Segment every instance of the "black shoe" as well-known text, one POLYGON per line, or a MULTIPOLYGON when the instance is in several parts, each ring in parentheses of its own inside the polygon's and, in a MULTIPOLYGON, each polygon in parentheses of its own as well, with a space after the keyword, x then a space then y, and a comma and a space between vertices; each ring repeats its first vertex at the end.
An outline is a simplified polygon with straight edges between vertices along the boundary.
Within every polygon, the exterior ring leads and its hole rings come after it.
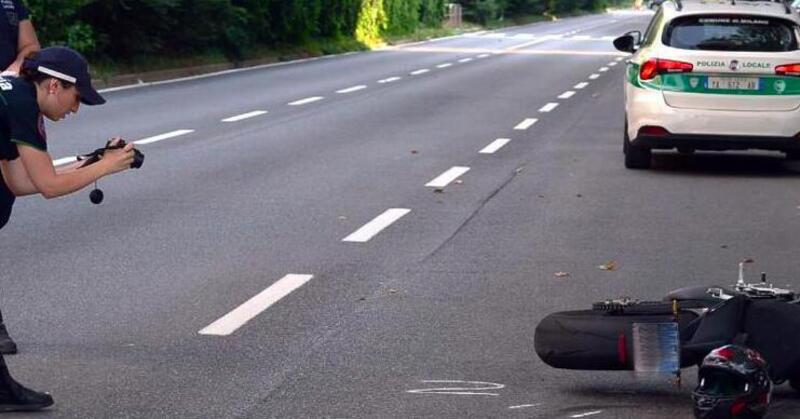
POLYGON ((17 354, 17 346, 8 334, 6 327, 4 323, 0 322, 0 354, 6 355, 11 354, 17 354))
POLYGON ((11 377, 5 364, 0 356, 0 388, 0 412, 25 411, 36 411, 50 406, 54 403, 53 399, 49 394, 37 392, 27 388, 18 383, 11 377))

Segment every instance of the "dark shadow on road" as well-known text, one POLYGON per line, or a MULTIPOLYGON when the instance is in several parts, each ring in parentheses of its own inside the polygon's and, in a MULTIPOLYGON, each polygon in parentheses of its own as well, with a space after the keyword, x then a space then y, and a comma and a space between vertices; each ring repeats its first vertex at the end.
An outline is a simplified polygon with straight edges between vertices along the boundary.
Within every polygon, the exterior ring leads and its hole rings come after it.
POLYGON ((652 171, 685 175, 705 175, 731 177, 800 177, 800 160, 789 160, 779 153, 772 153, 754 152, 750 154, 742 152, 699 152, 691 154, 681 154, 673 151, 653 152, 652 171))

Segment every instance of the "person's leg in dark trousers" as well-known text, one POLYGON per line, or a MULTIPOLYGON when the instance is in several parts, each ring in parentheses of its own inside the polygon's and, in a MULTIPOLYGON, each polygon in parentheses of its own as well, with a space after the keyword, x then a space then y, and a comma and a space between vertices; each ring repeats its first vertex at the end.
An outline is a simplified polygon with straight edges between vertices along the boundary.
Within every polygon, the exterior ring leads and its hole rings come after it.
POLYGON ((3 321, 2 312, 0 312, 0 354, 17 354, 17 347, 15 343, 8 334, 7 329, 3 321))
POLYGON ((31 411, 43 409, 53 404, 53 399, 49 394, 37 392, 23 386, 14 380, 11 376, 5 363, 4 358, 0 354, 0 412, 23 411, 31 411))

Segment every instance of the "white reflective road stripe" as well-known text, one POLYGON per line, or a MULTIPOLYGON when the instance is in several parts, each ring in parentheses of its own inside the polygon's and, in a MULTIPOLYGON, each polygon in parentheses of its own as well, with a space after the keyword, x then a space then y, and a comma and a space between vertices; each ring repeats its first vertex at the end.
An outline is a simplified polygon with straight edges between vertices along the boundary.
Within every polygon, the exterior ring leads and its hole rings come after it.
POLYGON ((605 72, 609 70, 609 68, 607 67, 602 67, 597 71, 601 72, 605 72))
POLYGON ((593 80, 599 78, 600 75, 595 73, 596 74, 591 74, 589 77, 589 79, 593 80))
POLYGON ((235 122, 254 117, 266 114, 269 112, 262 110, 258 110, 256 111, 250 112, 235 116, 220 120, 223 122, 235 122))
POLYGON ((202 335, 228 336, 259 314, 284 297, 310 280, 314 276, 310 275, 288 274, 281 279, 235 309, 198 332, 202 335))
POLYGON ((531 126, 535 124, 538 120, 539 119, 532 118, 528 118, 519 123, 518 125, 514 127, 514 130, 526 130, 531 126))
POLYGON ((390 77, 390 78, 379 80, 378 83, 382 84, 389 83, 401 80, 403 78, 399 77, 390 77))
POLYGON ((548 103, 540 109, 539 108, 539 112, 549 112, 556 108, 559 104, 557 103, 548 103))
POLYGON ((465 63, 469 62, 473 60, 472 58, 466 58, 458 60, 459 63, 465 63))
POLYGON ((336 93, 343 94, 350 93, 361 90, 365 89, 368 87, 365 85, 357 85, 359 86, 348 87, 350 88, 343 89, 336 91, 336 93))
POLYGON ((586 87, 590 83, 586 82, 581 82, 577 84, 572 88, 578 89, 582 89, 586 87))
POLYGON ((493 154, 505 145, 510 141, 510 139, 504 138, 499 138, 494 141, 481 150, 480 149, 479 153, 484 154, 493 154))
POLYGON ((456 166, 449 169, 448 170, 432 180, 425 185, 427 187, 443 188, 453 181, 457 179, 465 173, 471 169, 467 167, 456 166))
POLYGON ((314 96, 316 97, 311 97, 295 101, 288 104, 290 106, 298 106, 319 101, 325 98, 320 96, 314 96))
POLYGON ((453 65, 452 63, 445 63, 435 66, 438 68, 445 68, 449 67, 453 65))
POLYGON ((345 242, 367 242, 378 233, 411 211, 410 209, 398 208, 393 208, 386 211, 369 222, 342 240, 345 242))
POLYGON ((558 96, 559 99, 567 99, 573 96, 576 92, 572 91, 567 91, 558 96))
POLYGON ((419 69, 421 70, 417 70, 410 73, 410 75, 418 75, 426 73, 430 71, 429 69, 419 69))
POLYGON ((139 145, 149 144, 168 139, 188 134, 194 132, 194 130, 186 129, 183 129, 174 131, 134 141, 134 144, 139 145))

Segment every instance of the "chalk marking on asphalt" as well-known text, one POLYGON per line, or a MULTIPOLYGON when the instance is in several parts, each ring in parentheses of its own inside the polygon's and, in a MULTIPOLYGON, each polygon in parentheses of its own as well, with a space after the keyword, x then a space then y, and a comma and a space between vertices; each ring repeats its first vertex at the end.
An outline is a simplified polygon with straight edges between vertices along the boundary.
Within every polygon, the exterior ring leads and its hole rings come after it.
POLYGON ((418 75, 426 73, 430 71, 429 69, 418 69, 420 70, 413 71, 409 74, 412 75, 418 75))
POLYGON ((566 91, 557 97, 560 99, 567 99, 573 96, 576 92, 572 91, 566 91))
POLYGON ((313 96, 315 97, 310 97, 295 101, 288 104, 290 106, 299 106, 319 101, 323 99, 324 99, 324 97, 318 96, 313 96))
POLYGON ((589 79, 593 80, 599 78, 600 76, 600 75, 596 73, 589 75, 589 79))
POLYGON ((383 230, 410 212, 410 209, 398 208, 391 208, 386 211, 343 239, 344 242, 357 242, 361 243, 366 242, 383 230))
POLYGON ((401 80, 403 78, 399 77, 391 77, 389 78, 383 79, 378 81, 378 83, 383 84, 390 83, 401 80))
POLYGON ((309 281, 313 277, 312 275, 288 274, 252 298, 198 332, 199 334, 204 335, 226 336, 231 334, 255 317, 286 296, 309 281))
POLYGON ((464 58, 457 61, 460 63, 467 63, 473 60, 472 58, 464 58))
POLYGON ((221 120, 221 122, 235 122, 266 114, 268 113, 268 111, 262 110, 254 111, 234 116, 227 118, 221 120))
POLYGON ((465 173, 471 169, 468 167, 458 166, 454 166, 424 185, 427 187, 442 188, 447 186, 448 184, 457 179, 465 173))
POLYGON ((589 83, 587 82, 581 82, 577 84, 572 88, 578 89, 582 89, 589 85, 589 83))
POLYGON ((368 87, 365 85, 356 85, 358 86, 354 86, 336 91, 336 93, 343 94, 350 93, 361 90, 365 89, 368 87))
POLYGON ((539 109, 539 112, 546 113, 546 112, 550 112, 556 108, 559 104, 557 103, 549 103, 539 109))
POLYGON ((603 412, 601 411, 603 410, 599 410, 597 411, 593 411, 579 414, 573 415, 572 414, 571 418, 581 418, 596 415, 603 412))
POLYGON ((601 72, 605 72, 609 70, 609 68, 607 67, 602 67, 597 71, 601 72))
POLYGON ((138 140, 133 142, 134 144, 139 145, 149 144, 164 140, 181 136, 194 132, 194 130, 188 129, 182 129, 150 137, 138 140))
POLYGON ((407 390, 407 393, 424 394, 438 394, 461 395, 475 395, 498 396, 498 393, 491 393, 485 392, 491 390, 499 390, 505 388, 504 384, 474 381, 450 380, 423 380, 422 383, 444 383, 463 384, 462 386, 456 387, 446 387, 422 389, 407 390))
POLYGON ((481 154, 493 154, 509 142, 511 140, 507 138, 499 138, 494 141, 478 152, 481 154))
POLYGON ((509 406, 509 409, 519 409, 533 407, 537 407, 542 405, 542 403, 536 403, 532 404, 526 404, 511 406, 509 406))
POLYGON ((527 118, 514 127, 514 130, 526 130, 533 125, 538 121, 538 119, 532 118, 527 118))
POLYGON ((445 68, 449 67, 453 65, 452 63, 445 63, 435 66, 438 68, 445 68))

